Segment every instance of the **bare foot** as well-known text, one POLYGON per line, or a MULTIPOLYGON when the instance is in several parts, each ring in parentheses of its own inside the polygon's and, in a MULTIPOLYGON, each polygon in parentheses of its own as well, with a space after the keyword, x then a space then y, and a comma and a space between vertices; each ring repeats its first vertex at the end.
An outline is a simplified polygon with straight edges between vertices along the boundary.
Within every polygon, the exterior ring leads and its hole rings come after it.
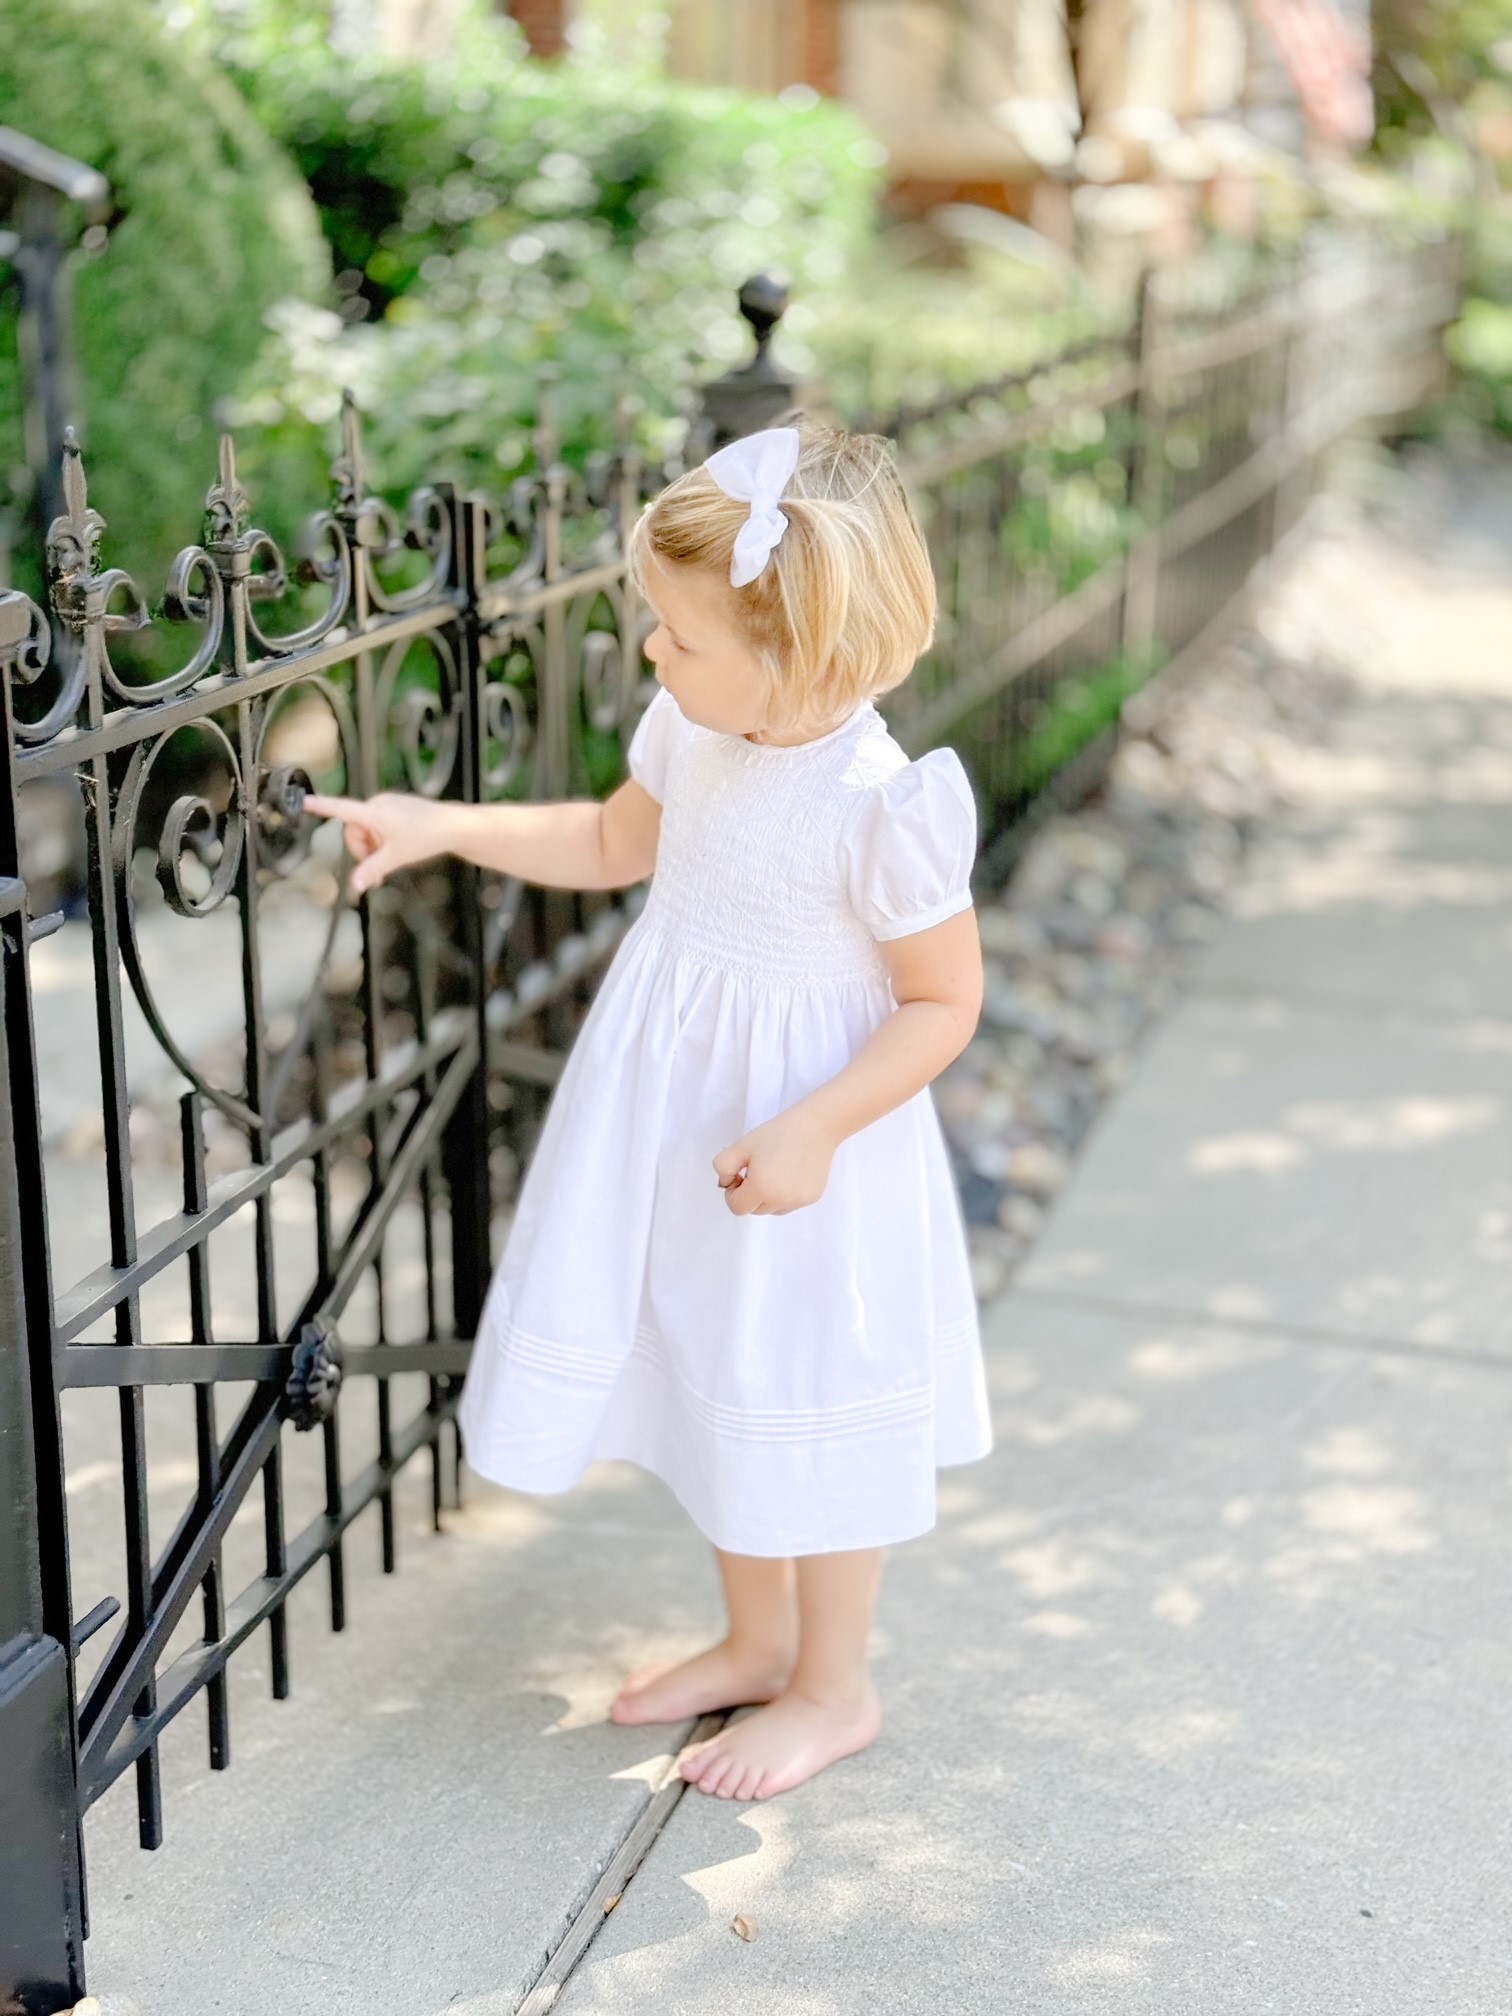
POLYGON ((621 1724, 676 1722, 719 1709, 772 1701, 787 1684, 793 1662, 766 1652, 744 1650, 725 1640, 684 1662, 655 1664, 634 1672, 626 1680, 609 1708, 610 1718, 621 1724))
POLYGON ((765 1707, 688 1750, 680 1762, 681 1775, 706 1793, 724 1798, 766 1798, 799 1785, 830 1764, 871 1744, 881 1729, 881 1708, 875 1689, 869 1680, 858 1700, 846 1706, 826 1705, 788 1689, 765 1707))

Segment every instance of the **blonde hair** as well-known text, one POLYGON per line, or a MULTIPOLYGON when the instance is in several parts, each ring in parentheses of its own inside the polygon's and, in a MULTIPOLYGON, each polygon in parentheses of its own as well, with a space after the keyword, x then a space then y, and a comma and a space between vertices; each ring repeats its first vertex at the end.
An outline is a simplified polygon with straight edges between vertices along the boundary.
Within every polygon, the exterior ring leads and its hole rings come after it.
POLYGON ((789 522, 759 577, 740 588, 729 583, 732 548, 751 506, 726 494, 702 465, 680 475, 644 507, 632 531, 628 555, 630 578, 644 595, 649 558, 698 568, 720 578, 729 597, 731 625, 767 673, 773 725, 792 726, 809 718, 828 719, 902 683, 932 639, 936 615, 935 584, 927 546, 886 436, 852 433, 809 417, 793 414, 777 424, 796 424, 800 435, 799 461, 778 503, 789 522))

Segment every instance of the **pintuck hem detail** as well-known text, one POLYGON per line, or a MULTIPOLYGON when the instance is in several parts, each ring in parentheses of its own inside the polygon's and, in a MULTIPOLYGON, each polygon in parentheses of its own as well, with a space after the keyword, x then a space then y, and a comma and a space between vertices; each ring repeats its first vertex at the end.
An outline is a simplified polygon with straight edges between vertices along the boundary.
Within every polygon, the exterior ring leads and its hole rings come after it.
MULTIPOLYGON (((748 1409, 714 1401, 679 1380, 665 1342, 655 1329, 644 1323, 637 1326, 632 1351, 626 1359, 613 1358, 539 1336, 510 1321, 479 1332, 473 1351, 492 1350, 531 1370, 578 1384, 612 1387, 630 1363, 637 1360, 662 1375, 672 1387, 677 1404, 715 1434, 748 1441, 817 1440, 899 1422, 933 1417, 936 1403, 935 1380, 868 1400, 815 1409, 748 1409)), ((935 1364, 977 1348, 977 1325, 968 1318, 935 1331, 933 1350, 935 1364)))
POLYGON ((470 1370, 478 1436, 462 1421, 468 1465, 481 1477, 530 1494, 553 1496, 572 1490, 596 1461, 626 1461, 660 1479, 709 1542, 724 1552, 776 1559, 894 1545, 922 1536, 936 1525, 935 1471, 982 1459, 994 1445, 979 1379, 956 1374, 974 1333, 962 1323, 946 1333, 959 1341, 936 1352, 936 1365, 951 1367, 951 1419, 937 1420, 937 1384, 881 1402, 896 1410, 879 1417, 876 1404, 807 1412, 795 1433, 773 1425, 795 1418, 772 1410, 766 1417, 704 1404, 678 1379, 654 1332, 642 1326, 596 1421, 564 1436, 554 1432, 564 1415, 553 1390, 562 1373, 505 1343, 505 1328, 481 1334, 477 1348, 488 1356, 470 1370))

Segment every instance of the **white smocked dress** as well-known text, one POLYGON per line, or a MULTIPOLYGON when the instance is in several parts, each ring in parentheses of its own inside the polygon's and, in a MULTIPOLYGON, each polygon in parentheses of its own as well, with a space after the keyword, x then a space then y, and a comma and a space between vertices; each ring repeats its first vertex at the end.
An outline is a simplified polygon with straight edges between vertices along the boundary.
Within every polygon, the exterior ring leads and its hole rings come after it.
POLYGON ((871 701, 833 731, 798 746, 762 745, 690 722, 663 687, 640 719, 627 756, 631 773, 663 806, 657 862, 647 899, 603 976, 556 1086, 486 1300, 459 1410, 468 1461, 480 1475, 532 1493, 563 1492, 597 1459, 627 1459, 660 1476, 716 1547, 758 1557, 809 1554, 903 1542, 934 1526, 936 1467, 976 1461, 992 1448, 979 1328, 962 1211, 933 1097, 928 1086, 839 1144, 822 1198, 790 1213, 733 1214, 712 1165, 716 1154, 839 1072, 895 1006, 878 941, 927 928, 970 906, 977 809, 960 757, 943 747, 910 762, 871 701))

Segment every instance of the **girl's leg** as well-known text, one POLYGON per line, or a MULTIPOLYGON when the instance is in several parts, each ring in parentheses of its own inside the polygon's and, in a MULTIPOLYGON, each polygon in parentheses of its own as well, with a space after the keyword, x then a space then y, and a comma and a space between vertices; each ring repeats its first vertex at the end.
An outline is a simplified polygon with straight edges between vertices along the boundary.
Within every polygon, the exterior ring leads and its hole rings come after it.
POLYGON ((672 1722, 721 1708, 769 1701, 786 1685, 793 1670, 798 1640, 798 1612, 794 1561, 788 1559, 742 1556, 716 1551, 729 1615, 729 1631, 718 1643, 687 1661, 649 1666, 631 1674, 610 1707, 610 1717, 620 1723, 672 1722))
POLYGON ((868 1668, 868 1645, 880 1580, 883 1549, 868 1549, 799 1559, 796 1565, 800 1624, 799 1656, 787 1686, 765 1707, 686 1752, 681 1764, 682 1775, 703 1790, 721 1797, 758 1798, 793 1788, 831 1763, 872 1743, 881 1727, 881 1711, 868 1668))

